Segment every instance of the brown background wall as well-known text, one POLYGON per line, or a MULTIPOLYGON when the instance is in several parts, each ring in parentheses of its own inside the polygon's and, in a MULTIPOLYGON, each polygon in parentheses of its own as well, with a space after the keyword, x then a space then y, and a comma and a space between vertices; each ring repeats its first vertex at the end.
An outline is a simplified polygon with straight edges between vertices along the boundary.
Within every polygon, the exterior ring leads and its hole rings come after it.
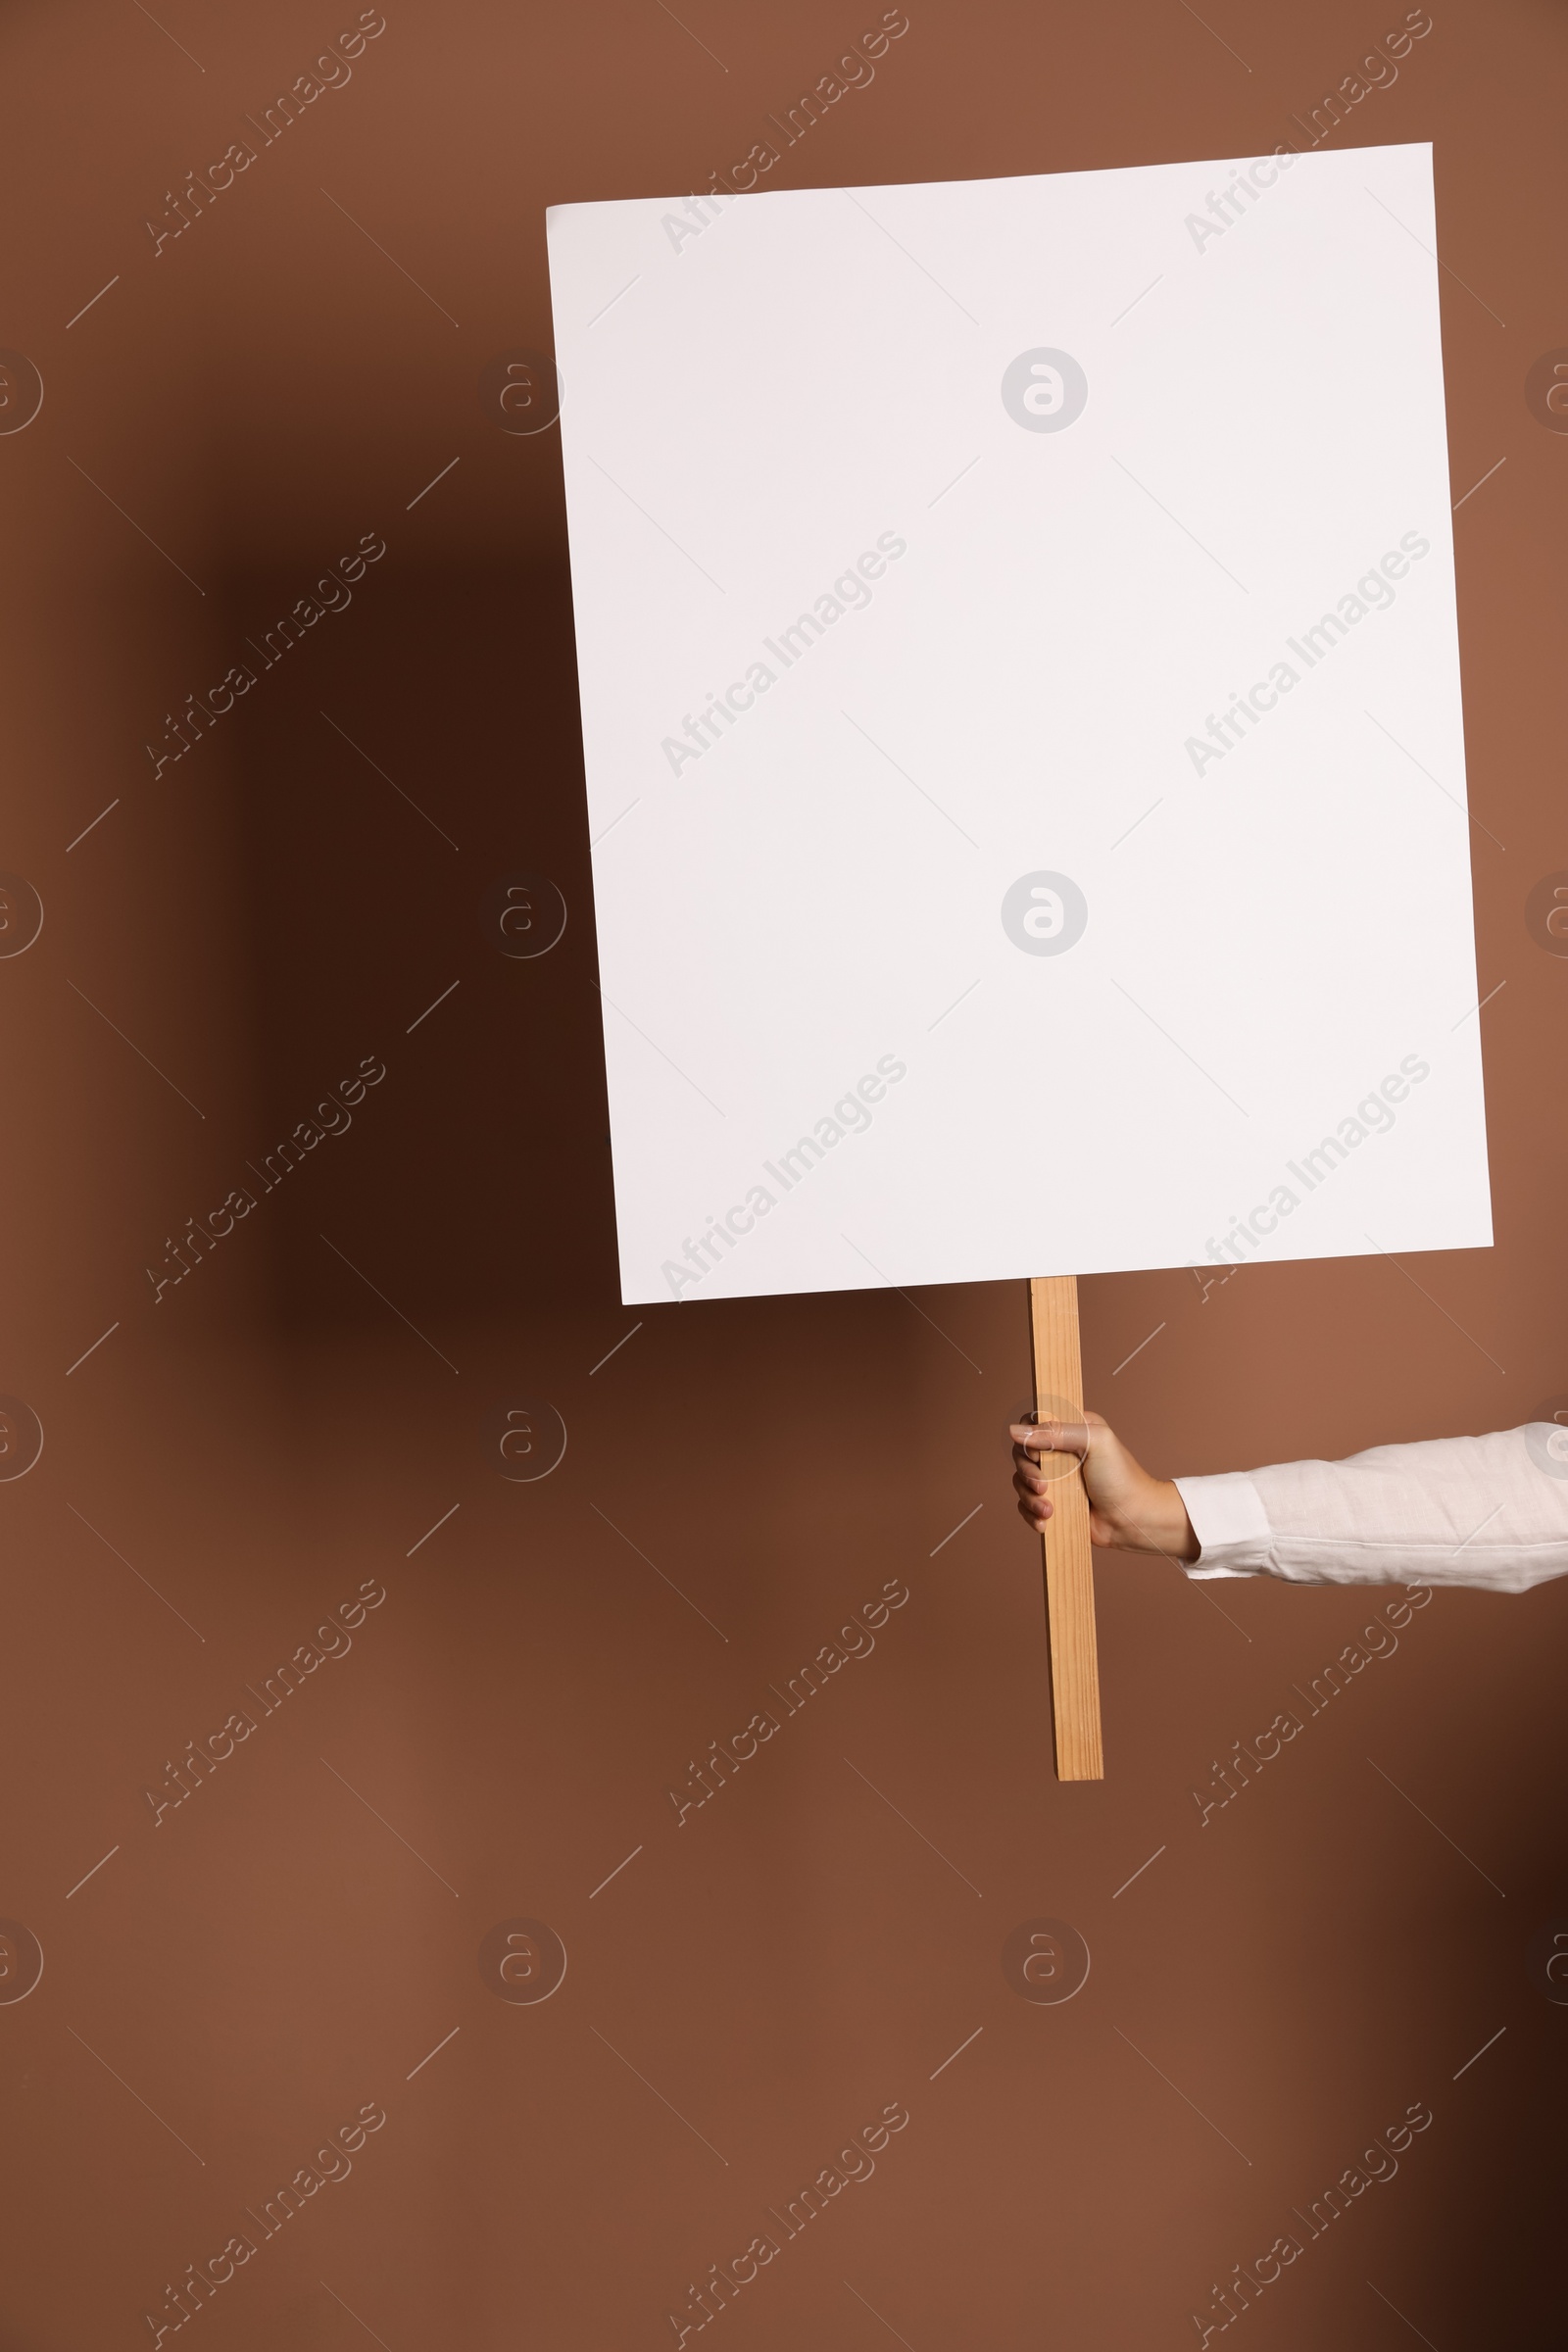
MULTIPOLYGON (((10 2237, 0 2339, 8 2352, 176 2341, 166 2290, 242 2232, 257 2249, 186 2325, 217 2347, 659 2346, 708 2270, 770 2231, 781 2251, 713 2325, 735 2352, 1189 2343, 1214 2284, 1294 2230, 1305 2251, 1235 2328, 1263 2349, 1558 2343, 1562 2032, 1531 1939, 1567 1912, 1560 1742, 1568 1587, 1518 1599, 1441 1593, 1235 1802, 1202 1825, 1192 1792, 1365 1625, 1383 1594, 1188 1585, 1163 1564, 1108 1558, 1099 1576, 1109 1778, 1073 1788, 1052 1779, 1038 1550, 1011 1517, 1003 1428, 1028 1384, 1021 1287, 623 1310, 617 1296, 558 436, 505 433, 478 387, 498 354, 549 344, 544 205, 707 186, 881 13, 635 0, 553 13, 398 0, 353 70, 156 256, 145 225, 355 19, 348 5, 106 4, 10 12, 5 342, 42 375, 42 412, 0 443, 8 671, 3 865, 42 899, 41 935, 0 962, 8 1199, 0 1363, 17 1468, 36 1415, 43 1455, 0 1488, 6 1677, 0 2032, 10 2237), (708 1806, 677 1824, 666 1790, 892 1579, 908 1601, 708 1806), (157 779, 144 747, 367 532, 387 552, 308 638, 157 779), (146 1269, 367 1056, 386 1073, 312 1156, 156 1303, 146 1269), (548 957, 508 958, 480 921, 490 886, 518 869, 553 877, 571 919, 548 957), (1093 1969, 1067 2005, 1023 1999, 1003 1947, 1040 1917, 1071 1923, 1093 1969), (1434 2122, 1320 2239, 1292 2220, 1415 2101, 1434 2122), (909 2122, 795 2239, 767 2218, 895 2102, 909 2122), (385 1597, 270 1715, 245 1695, 366 1583, 385 1597), (487 1936, 540 1920, 569 1957, 548 2001, 506 2000, 487 1936), (497 1416, 543 1398, 564 1418, 566 1456, 542 1483, 501 1476, 497 1416), (270 2238, 250 2218, 365 2105, 386 2121, 270 2238), (144 1790, 242 1707, 257 1729, 157 1822, 144 1790)), ((1498 1246, 1453 1256, 1250 1269, 1207 1293, 1180 1270, 1084 1285, 1088 1391, 1154 1467, 1207 1469, 1520 1422, 1565 1389, 1561 1022, 1568 962, 1526 924, 1532 886, 1568 863, 1559 748, 1562 469, 1568 454, 1526 371, 1565 342, 1562 11, 1436 0, 1434 27, 1334 141, 1436 140, 1454 493, 1459 564, 1498 1246)), ((1109 12, 910 0, 910 30, 772 175, 775 186, 959 177, 1252 153, 1273 146, 1403 12, 1143 1, 1109 12)))

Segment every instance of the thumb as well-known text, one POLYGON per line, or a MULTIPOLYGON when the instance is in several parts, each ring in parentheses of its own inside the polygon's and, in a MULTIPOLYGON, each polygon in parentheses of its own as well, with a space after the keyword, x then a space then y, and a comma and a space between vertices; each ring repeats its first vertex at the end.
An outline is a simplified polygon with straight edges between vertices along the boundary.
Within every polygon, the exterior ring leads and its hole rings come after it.
POLYGON ((1036 1421, 1010 1425, 1009 1434, 1014 1444, 1033 1453, 1057 1452, 1086 1456, 1090 1446, 1090 1430, 1086 1420, 1066 1417, 1043 1416, 1036 1421))

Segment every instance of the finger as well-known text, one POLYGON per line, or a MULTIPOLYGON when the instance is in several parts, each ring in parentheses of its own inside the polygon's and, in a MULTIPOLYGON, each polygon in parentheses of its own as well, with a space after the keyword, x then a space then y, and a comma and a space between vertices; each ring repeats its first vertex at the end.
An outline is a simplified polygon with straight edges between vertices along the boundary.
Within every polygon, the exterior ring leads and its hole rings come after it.
POLYGON ((1014 1446, 1014 1483, 1019 1492, 1044 1493, 1082 1474, 1083 1457, 1069 1452, 1043 1451, 1039 1453, 1014 1446))
POLYGON ((1010 1425, 1009 1432, 1016 1449, 1037 1454, 1049 1451, 1072 1453, 1081 1457, 1089 1453, 1090 1432, 1086 1422, 1044 1416, 1039 1422, 1010 1425))
POLYGON ((1043 1532, 1047 1521, 1054 1515, 1054 1505, 1045 1497, 1021 1496, 1017 1505, 1020 1516, 1034 1532, 1043 1532))

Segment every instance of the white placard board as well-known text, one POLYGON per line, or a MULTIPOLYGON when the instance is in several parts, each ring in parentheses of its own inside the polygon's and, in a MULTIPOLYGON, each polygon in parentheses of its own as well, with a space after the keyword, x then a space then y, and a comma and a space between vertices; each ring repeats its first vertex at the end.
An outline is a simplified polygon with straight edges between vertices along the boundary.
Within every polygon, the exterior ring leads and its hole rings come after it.
POLYGON ((567 205, 548 217, 623 1298, 632 1302, 1484 1245, 1491 1242, 1430 150, 1414 145, 996 180, 567 205))

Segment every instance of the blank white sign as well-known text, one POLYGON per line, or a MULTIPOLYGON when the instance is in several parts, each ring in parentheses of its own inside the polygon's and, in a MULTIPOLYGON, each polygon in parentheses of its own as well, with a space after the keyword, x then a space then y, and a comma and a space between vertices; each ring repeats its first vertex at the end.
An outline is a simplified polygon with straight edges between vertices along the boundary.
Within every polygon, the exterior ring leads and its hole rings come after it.
POLYGON ((1487 1245, 1490 1232, 1430 148, 1417 145, 982 181, 567 206, 549 223, 623 1298, 631 1302, 1487 1245))

